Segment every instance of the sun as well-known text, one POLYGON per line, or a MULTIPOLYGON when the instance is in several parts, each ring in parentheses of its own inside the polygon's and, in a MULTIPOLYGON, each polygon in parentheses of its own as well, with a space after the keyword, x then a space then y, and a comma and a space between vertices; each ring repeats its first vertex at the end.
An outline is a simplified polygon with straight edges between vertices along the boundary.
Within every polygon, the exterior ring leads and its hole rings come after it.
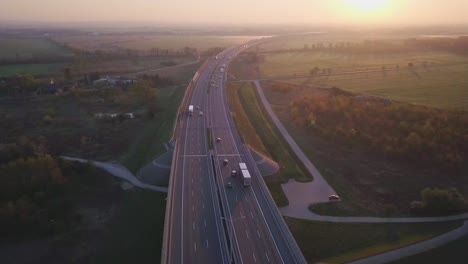
POLYGON ((379 10, 383 9, 389 4, 389 0, 342 0, 342 1, 345 5, 351 9, 354 9, 355 11, 364 12, 370 12, 379 10))

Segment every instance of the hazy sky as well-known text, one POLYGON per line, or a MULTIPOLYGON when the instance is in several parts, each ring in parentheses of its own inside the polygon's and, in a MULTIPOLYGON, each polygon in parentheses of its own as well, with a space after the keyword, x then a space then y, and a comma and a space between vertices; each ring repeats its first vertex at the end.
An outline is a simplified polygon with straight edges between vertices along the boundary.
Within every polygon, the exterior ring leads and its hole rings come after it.
POLYGON ((436 24, 459 23, 468 24, 468 0, 268 0, 153 0, 10 0, 0 0, 0 20, 7 21, 81 22, 116 21, 183 23, 209 23, 214 22, 238 24, 253 23, 358 23, 375 24, 436 24))

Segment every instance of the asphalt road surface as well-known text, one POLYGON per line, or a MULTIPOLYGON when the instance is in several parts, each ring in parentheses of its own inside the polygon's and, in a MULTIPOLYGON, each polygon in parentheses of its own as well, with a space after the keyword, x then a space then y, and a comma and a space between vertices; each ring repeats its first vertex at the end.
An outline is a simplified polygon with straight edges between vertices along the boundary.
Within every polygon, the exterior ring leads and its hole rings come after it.
POLYGON ((194 107, 193 115, 189 115, 188 110, 180 115, 180 134, 177 138, 176 160, 174 169, 172 189, 169 196, 171 207, 166 225, 167 241, 166 253, 162 260, 167 263, 306 263, 304 259, 267 189, 250 154, 238 135, 227 104, 224 87, 226 67, 231 59, 248 45, 226 49, 199 71, 190 102, 194 107), (239 170, 238 165, 241 161, 246 163, 252 178, 252 186, 244 187, 240 178, 231 176, 231 170, 239 170), (227 188, 228 183, 232 183, 232 188, 227 188), (228 160, 228 164, 223 164, 224 159, 228 160), (221 142, 214 141, 219 137, 221 142), (207 132, 211 130, 211 138, 207 132))

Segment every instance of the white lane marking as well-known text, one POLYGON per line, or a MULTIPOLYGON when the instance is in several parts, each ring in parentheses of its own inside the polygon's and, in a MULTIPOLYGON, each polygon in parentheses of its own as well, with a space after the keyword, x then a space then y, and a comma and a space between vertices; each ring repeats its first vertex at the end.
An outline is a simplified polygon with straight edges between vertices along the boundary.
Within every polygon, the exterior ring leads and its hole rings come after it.
POLYGON ((245 232, 248 239, 250 239, 249 236, 249 234, 247 230, 245 232))
POLYGON ((194 231, 195 229, 195 224, 196 223, 192 222, 192 227, 194 231))
POLYGON ((197 250, 197 246, 195 241, 194 243, 194 247, 195 253, 197 250))
POLYGON ((257 233, 259 238, 261 238, 261 236, 259 230, 257 228, 257 233))
POLYGON ((251 218, 254 219, 253 212, 251 210, 251 218))
POLYGON ((206 248, 209 248, 209 244, 207 239, 206 242, 206 248))
POLYGON ((206 222, 206 218, 204 221, 204 226, 206 227, 207 226, 206 222))
POLYGON ((255 264, 256 262, 255 253, 253 253, 253 257, 255 264))
POLYGON ((202 208, 205 208, 204 203, 202 204, 202 208))
POLYGON ((270 263, 270 260, 268 256, 267 252, 265 252, 265 255, 267 259, 268 263, 270 263))

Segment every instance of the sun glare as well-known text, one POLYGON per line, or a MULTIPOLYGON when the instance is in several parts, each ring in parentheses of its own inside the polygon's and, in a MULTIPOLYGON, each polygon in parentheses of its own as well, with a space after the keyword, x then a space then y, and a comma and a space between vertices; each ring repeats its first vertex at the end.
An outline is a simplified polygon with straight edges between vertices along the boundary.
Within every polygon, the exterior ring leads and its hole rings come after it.
POLYGON ((369 12, 374 11, 385 8, 387 5, 389 1, 387 0, 342 0, 345 5, 350 8, 355 10, 356 11, 365 12, 369 12))

